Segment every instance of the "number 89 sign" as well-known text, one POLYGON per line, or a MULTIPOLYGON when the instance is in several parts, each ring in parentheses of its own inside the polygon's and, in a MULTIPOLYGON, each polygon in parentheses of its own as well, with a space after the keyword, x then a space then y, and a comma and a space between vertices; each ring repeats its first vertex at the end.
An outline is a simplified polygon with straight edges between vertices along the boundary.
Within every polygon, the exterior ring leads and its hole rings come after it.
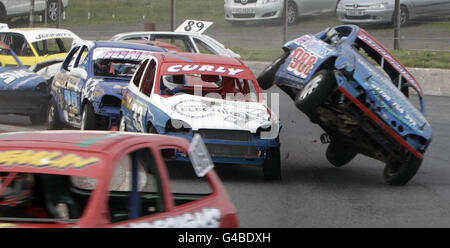
POLYGON ((213 22, 209 22, 194 20, 186 20, 174 31, 177 32, 182 32, 197 33, 201 34, 202 33, 213 24, 213 22))
POLYGON ((305 78, 309 75, 318 59, 317 57, 300 47, 299 47, 293 52, 292 57, 292 59, 288 67, 287 66, 287 70, 292 72, 296 75, 300 76, 301 78, 305 78))

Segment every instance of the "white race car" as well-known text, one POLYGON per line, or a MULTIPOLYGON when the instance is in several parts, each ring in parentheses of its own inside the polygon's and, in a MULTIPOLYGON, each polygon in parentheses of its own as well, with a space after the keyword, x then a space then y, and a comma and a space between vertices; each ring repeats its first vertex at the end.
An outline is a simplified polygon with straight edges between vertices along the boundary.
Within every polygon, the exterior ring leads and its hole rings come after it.
MULTIPOLYGON (((247 66, 239 59, 215 55, 184 53, 155 53, 147 57, 136 71, 123 95, 121 109, 120 130, 125 131, 156 133, 176 136, 191 140, 194 134, 199 133, 202 137, 215 163, 243 164, 262 166, 264 178, 269 179, 279 179, 281 175, 280 170, 280 147, 279 136, 280 126, 278 116, 265 105, 261 90, 253 74, 247 66)), ((178 160, 187 159, 181 154, 173 153, 174 158, 178 160)))
POLYGON ((116 34, 109 40, 142 40, 161 41, 171 43, 175 45, 184 52, 197 53, 213 54, 237 58, 241 58, 240 55, 227 48, 221 43, 213 38, 202 33, 213 23, 209 22, 187 20, 173 32, 167 31, 151 31, 129 32, 116 34))

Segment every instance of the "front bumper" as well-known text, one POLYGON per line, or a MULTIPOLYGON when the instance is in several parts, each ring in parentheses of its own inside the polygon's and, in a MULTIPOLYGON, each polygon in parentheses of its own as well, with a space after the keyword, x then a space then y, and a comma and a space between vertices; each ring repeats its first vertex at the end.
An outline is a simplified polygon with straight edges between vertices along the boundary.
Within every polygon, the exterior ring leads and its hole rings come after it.
MULTIPOLYGON (((205 144, 211 156, 214 163, 240 164, 253 165, 262 165, 266 158, 266 153, 269 148, 279 147, 280 145, 278 138, 270 139, 262 139, 253 134, 249 134, 249 139, 246 140, 228 139, 224 135, 223 139, 215 139, 205 136, 202 132, 195 132, 191 131, 186 133, 176 132, 167 132, 166 135, 176 136, 192 141, 193 135, 196 133, 200 133, 205 144)), ((189 159, 181 154, 177 154, 175 159, 182 161, 186 161, 189 159)))
POLYGON ((41 113, 41 112, 48 104, 50 97, 48 93, 36 91, 0 91, 0 114, 9 114, 28 115, 41 113))
POLYGON ((281 19, 283 14, 282 12, 283 6, 282 1, 281 1, 277 3, 271 3, 262 5, 256 4, 248 4, 244 5, 239 3, 235 3, 233 2, 229 4, 224 6, 225 16, 226 21, 249 21, 281 19))
POLYGON ((377 10, 365 9, 358 9, 358 11, 362 11, 363 14, 359 15, 350 15, 348 11, 354 11, 350 9, 337 9, 336 13, 339 21, 344 23, 355 24, 371 24, 388 23, 392 21, 394 10, 392 9, 377 10))

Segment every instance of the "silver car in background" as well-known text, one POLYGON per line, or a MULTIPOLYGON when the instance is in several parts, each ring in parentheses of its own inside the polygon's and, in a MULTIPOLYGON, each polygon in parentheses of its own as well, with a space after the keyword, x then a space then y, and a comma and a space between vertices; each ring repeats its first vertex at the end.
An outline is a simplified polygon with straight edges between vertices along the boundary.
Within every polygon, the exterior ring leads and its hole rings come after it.
MULTIPOLYGON (((30 0, 0 0, 0 21, 4 22, 8 20, 9 18, 19 16, 25 16, 29 15, 30 10, 31 2, 30 0)), ((58 12, 58 5, 57 0, 47 0, 47 4, 45 0, 35 0, 35 5, 34 10, 36 14, 44 14, 47 8, 47 15, 49 21, 56 21, 58 12)), ((61 1, 63 8, 61 9, 65 9, 68 5, 69 0, 63 0, 61 1)))
MULTIPOLYGON (((271 20, 283 18, 283 8, 284 0, 224 0, 225 19, 233 25, 247 21, 271 20)), ((288 0, 288 24, 294 24, 299 16, 310 15, 315 15, 335 11, 337 3, 337 0, 288 0)))
MULTIPOLYGON (((336 11, 339 22, 340 21, 347 24, 370 24, 393 23, 393 18, 395 6, 395 0, 340 0, 337 7, 336 11)), ((403 25, 407 24, 410 20, 422 17, 442 15, 446 15, 450 14, 450 0, 400 0, 401 7, 400 12, 400 24, 403 25)))

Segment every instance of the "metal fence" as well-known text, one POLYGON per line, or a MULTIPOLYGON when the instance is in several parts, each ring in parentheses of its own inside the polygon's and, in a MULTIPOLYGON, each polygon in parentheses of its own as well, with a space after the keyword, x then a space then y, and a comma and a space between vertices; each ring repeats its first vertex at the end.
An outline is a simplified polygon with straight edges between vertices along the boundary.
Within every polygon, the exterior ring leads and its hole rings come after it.
MULTIPOLYGON (((26 23, 18 17, 10 19, 10 26, 60 26, 71 29, 82 37, 89 39, 108 39, 116 33, 148 29, 163 30, 169 30, 178 26, 186 19, 213 21, 214 25, 206 32, 229 47, 256 52, 260 52, 281 47, 284 41, 293 39, 304 34, 319 32, 327 27, 342 24, 338 19, 334 9, 329 13, 300 16, 293 25, 283 26, 283 19, 240 22, 232 22, 225 20, 225 11, 224 2, 240 3, 240 0, 121 0, 71 0, 68 7, 61 14, 60 22, 50 22, 45 24, 45 15, 36 15, 26 23)), ((413 50, 450 51, 450 16, 446 15, 432 16, 409 20, 407 25, 401 27, 398 40, 400 48, 413 50)), ((360 25, 390 50, 394 48, 394 25, 388 24, 380 24, 360 25)), ((249 1, 248 6, 254 1, 258 4, 266 0, 242 0, 249 1)), ((303 2, 320 2, 315 0, 303 0, 303 2)), ((31 3, 40 0, 30 0, 31 3)), ((296 8, 301 9, 301 5, 296 8)))

